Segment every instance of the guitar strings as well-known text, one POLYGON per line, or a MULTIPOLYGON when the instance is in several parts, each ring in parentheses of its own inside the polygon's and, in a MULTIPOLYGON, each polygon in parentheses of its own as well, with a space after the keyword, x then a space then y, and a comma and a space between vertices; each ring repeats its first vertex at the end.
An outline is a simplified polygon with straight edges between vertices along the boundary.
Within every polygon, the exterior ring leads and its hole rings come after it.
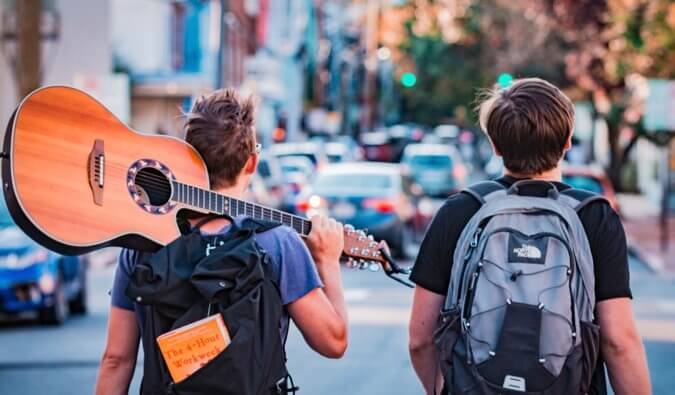
MULTIPOLYGON (((149 172, 137 172, 136 179, 140 181, 139 185, 145 189, 147 193, 160 193, 169 194, 172 198, 172 183, 176 180, 172 180, 164 176, 149 172)), ((254 203, 249 203, 253 205, 252 210, 254 215, 259 214, 262 216, 265 210, 270 210, 270 213, 278 213, 280 217, 280 222, 285 223, 284 215, 290 216, 289 224, 294 227, 297 225, 295 221, 310 222, 305 218, 275 209, 262 206, 254 203)), ((125 166, 112 164, 107 164, 107 168, 121 171, 117 175, 127 176, 128 170, 125 166)), ((208 189, 196 186, 184 184, 194 188, 198 188, 203 191, 212 192, 208 189)), ((246 205, 250 202, 244 202, 246 205)))

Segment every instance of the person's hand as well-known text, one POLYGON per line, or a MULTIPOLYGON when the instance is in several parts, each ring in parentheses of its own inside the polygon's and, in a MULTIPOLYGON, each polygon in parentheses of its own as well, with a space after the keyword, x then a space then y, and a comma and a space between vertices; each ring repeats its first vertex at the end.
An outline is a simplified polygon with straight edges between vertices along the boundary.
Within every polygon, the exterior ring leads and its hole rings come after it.
POLYGON ((317 265, 332 264, 337 264, 342 253, 344 244, 344 240, 343 225, 335 220, 324 216, 317 215, 311 218, 312 228, 306 240, 309 249, 317 265))

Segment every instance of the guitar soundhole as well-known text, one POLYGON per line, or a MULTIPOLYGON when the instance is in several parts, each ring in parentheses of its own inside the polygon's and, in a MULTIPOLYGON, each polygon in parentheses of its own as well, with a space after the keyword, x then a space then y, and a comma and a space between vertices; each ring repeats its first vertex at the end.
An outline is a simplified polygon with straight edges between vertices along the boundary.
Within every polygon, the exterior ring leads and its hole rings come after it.
POLYGON ((164 165, 158 161, 150 159, 140 159, 133 163, 130 167, 127 173, 127 186, 130 196, 139 207, 148 212, 154 214, 165 214, 169 212, 176 206, 176 202, 172 199, 172 183, 175 178, 171 171, 164 165))
POLYGON ((153 206, 162 206, 170 201, 171 193, 171 183, 162 172, 154 168, 147 167, 139 170, 135 178, 135 185, 139 190, 143 203, 153 206))

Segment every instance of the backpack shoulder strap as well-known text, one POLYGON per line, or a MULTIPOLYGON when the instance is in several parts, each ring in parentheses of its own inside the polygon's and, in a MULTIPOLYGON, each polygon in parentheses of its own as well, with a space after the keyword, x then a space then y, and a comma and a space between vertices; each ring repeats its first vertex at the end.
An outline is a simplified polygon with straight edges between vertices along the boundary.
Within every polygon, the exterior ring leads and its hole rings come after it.
POLYGON ((506 190, 506 187, 499 182, 490 180, 491 181, 484 181, 473 184, 460 191, 471 196, 475 199, 482 205, 486 203, 486 197, 491 194, 498 191, 506 190))
POLYGON ((587 206, 591 203, 597 201, 603 201, 608 204, 610 204, 607 198, 599 194, 584 190, 574 188, 570 188, 559 192, 563 196, 566 198, 564 200, 568 202, 577 213, 582 209, 587 206))

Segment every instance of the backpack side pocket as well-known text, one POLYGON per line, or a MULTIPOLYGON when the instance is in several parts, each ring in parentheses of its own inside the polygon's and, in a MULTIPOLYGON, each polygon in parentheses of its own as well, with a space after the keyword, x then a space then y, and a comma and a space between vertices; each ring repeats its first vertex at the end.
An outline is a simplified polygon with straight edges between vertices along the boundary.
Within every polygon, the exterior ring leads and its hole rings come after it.
POLYGON ((600 336, 599 331, 599 326, 591 322, 581 321, 581 330, 583 355, 582 360, 581 391, 581 393, 586 393, 588 391, 597 362, 599 351, 599 340, 600 336))
POLYGON ((438 355, 438 361, 445 383, 446 388, 452 388, 452 383, 453 353, 454 347, 460 334, 460 310, 454 307, 447 310, 442 310, 440 314, 437 328, 434 332, 433 338, 438 355))

